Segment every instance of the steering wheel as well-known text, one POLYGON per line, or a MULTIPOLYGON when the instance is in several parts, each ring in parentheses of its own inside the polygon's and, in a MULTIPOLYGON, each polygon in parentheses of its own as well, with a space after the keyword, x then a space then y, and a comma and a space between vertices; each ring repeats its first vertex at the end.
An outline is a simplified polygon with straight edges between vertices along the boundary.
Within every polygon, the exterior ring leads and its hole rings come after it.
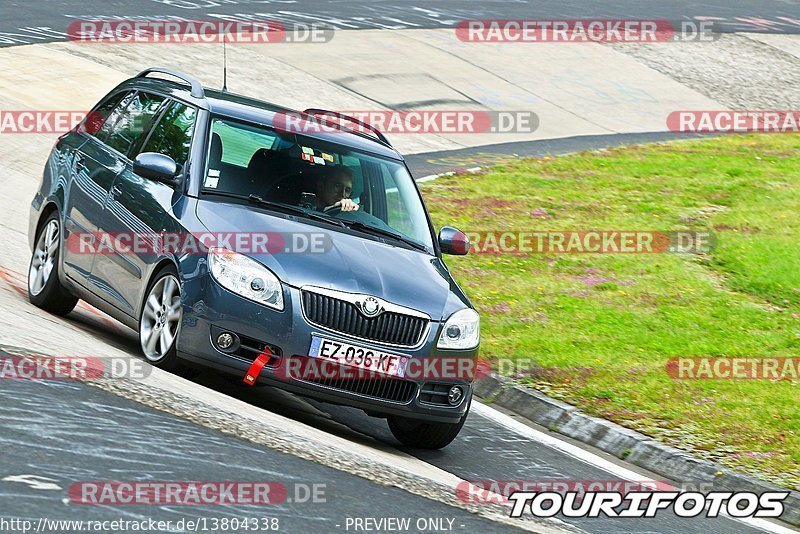
POLYGON ((341 213, 342 209, 341 205, 333 205, 323 210, 323 213, 330 215, 337 215, 341 213))

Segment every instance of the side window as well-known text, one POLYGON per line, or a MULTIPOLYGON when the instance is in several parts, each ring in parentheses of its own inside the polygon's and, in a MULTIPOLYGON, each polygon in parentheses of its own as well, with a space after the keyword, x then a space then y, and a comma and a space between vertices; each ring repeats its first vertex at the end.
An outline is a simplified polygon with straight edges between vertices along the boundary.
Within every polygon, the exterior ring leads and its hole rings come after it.
POLYGON ((178 102, 173 102, 169 107, 155 126, 141 152, 156 152, 170 156, 178 165, 178 170, 182 170, 188 158, 196 115, 196 109, 178 102))
POLYGON ((256 152, 262 149, 273 150, 278 137, 263 129, 254 129, 243 125, 239 126, 218 120, 214 120, 212 124, 212 140, 215 136, 219 141, 218 154, 213 154, 215 141, 212 141, 212 160, 217 156, 215 163, 225 163, 246 168, 256 152))
POLYGON ((80 131, 94 136, 104 140, 108 130, 111 127, 105 125, 113 125, 118 119, 130 102, 134 95, 134 91, 125 92, 123 91, 112 96, 103 102, 93 111, 88 114, 81 126, 80 131), (101 137, 101 131, 106 131, 105 135, 101 137))
POLYGON ((109 146, 124 154, 126 154, 134 143, 147 129, 163 101, 164 97, 141 92, 137 92, 129 101, 128 105, 122 110, 116 108, 98 133, 98 138, 109 146))

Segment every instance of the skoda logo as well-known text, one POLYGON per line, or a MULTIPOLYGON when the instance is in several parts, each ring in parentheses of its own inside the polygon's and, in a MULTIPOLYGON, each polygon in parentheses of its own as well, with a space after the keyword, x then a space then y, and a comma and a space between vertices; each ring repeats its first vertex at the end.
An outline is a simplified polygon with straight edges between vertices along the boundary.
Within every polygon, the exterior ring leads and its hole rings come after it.
POLYGON ((380 303, 375 297, 368 297, 362 302, 360 307, 363 314, 368 317, 373 317, 379 314, 382 310, 380 303))

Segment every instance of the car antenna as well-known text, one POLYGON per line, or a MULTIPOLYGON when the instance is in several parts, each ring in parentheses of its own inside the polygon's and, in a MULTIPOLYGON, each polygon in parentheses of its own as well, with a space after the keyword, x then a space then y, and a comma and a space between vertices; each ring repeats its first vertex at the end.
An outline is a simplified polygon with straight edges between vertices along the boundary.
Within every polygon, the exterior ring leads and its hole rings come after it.
POLYGON ((227 84, 227 69, 226 46, 226 35, 228 34, 223 34, 223 80, 222 93, 228 93, 227 84))

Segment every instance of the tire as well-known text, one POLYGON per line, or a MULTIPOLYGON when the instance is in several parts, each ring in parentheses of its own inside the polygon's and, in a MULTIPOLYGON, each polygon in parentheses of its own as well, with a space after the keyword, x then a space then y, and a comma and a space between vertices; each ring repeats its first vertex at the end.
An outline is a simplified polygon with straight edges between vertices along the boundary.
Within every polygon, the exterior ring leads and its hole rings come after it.
POLYGON ((170 371, 178 369, 177 344, 182 318, 181 289, 177 271, 173 265, 162 268, 153 278, 147 288, 139 318, 138 327, 141 350, 148 362, 154 366, 170 371))
POLYGON ((28 297, 31 303, 40 308, 57 315, 66 315, 74 309, 79 299, 68 292, 61 284, 59 278, 59 265, 61 241, 61 227, 58 212, 53 212, 45 221, 36 237, 34 249, 29 266, 28 279, 28 297))
POLYGON ((427 422, 415 419, 397 416, 391 416, 387 418, 390 431, 399 441, 408 446, 423 449, 441 449, 448 445, 457 437, 465 422, 469 413, 469 405, 467 411, 461 419, 456 423, 427 422))

